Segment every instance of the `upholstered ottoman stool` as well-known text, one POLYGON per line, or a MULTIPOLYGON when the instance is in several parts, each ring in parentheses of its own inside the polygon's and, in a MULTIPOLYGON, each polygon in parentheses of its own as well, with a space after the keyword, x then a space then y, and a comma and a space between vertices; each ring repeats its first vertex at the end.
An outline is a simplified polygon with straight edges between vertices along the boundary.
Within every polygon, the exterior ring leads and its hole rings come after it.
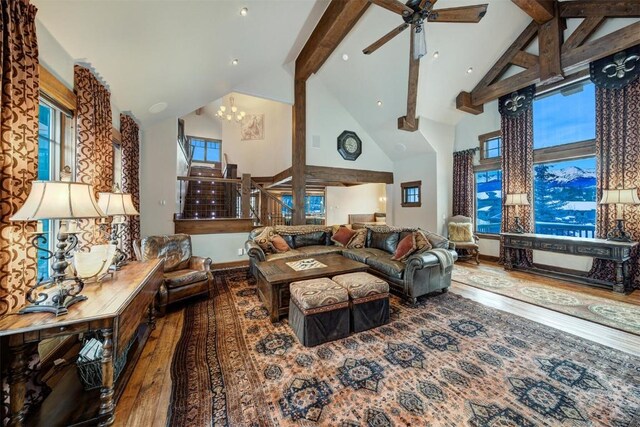
POLYGON ((289 323, 301 343, 308 347, 343 338, 348 336, 350 332, 350 320, 349 297, 346 289, 327 278, 320 278, 290 283, 289 323))
POLYGON ((389 302, 389 287, 387 282, 366 272, 356 272, 333 277, 333 281, 345 288, 349 292, 351 312, 351 322, 352 332, 359 332, 380 326, 389 322, 390 311, 389 302))

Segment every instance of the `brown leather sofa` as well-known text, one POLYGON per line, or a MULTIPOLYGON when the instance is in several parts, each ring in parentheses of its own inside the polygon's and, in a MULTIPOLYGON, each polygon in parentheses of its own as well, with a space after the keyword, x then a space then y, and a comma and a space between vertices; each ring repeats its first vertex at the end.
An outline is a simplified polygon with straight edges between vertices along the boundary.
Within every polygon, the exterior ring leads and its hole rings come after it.
POLYGON ((164 281, 159 290, 157 307, 160 315, 165 315, 167 305, 209 292, 209 288, 212 283, 212 274, 210 270, 212 259, 192 255, 191 237, 186 234, 176 234, 174 235, 150 236, 142 239, 140 246, 135 248, 137 257, 141 260, 164 258, 164 281))
POLYGON ((297 258, 332 253, 338 253, 345 257, 367 264, 371 273, 382 278, 389 283, 389 289, 414 304, 418 297, 437 291, 445 292, 450 288, 453 263, 457 258, 455 247, 445 237, 422 230, 432 246, 432 250, 425 250, 410 256, 406 261, 400 262, 391 259, 399 241, 417 229, 380 226, 366 226, 367 232, 365 247, 360 249, 348 249, 337 246, 331 241, 332 231, 331 227, 317 226, 277 226, 273 231, 284 238, 291 250, 283 253, 266 253, 253 239, 262 232, 264 228, 257 228, 250 232, 245 248, 250 260, 250 271, 256 277, 256 263, 285 258, 297 258))

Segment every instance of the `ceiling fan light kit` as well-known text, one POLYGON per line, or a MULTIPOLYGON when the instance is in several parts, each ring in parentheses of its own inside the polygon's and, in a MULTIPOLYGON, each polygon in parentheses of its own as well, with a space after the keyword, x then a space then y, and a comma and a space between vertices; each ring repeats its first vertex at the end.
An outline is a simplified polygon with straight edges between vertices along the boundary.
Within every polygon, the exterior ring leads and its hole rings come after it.
MULTIPOLYGON (((424 25, 428 22, 453 23, 478 23, 486 13, 489 4, 457 7, 434 10, 434 6, 438 0, 409 0, 404 4, 397 0, 369 0, 370 2, 400 15, 404 22, 364 49, 362 53, 369 55, 391 40, 410 26, 413 32, 410 46, 410 60, 407 105, 407 115, 399 118, 398 123, 399 130, 416 131, 418 120, 415 118, 417 98, 417 89, 419 74, 419 61, 427 52, 427 45, 424 25)), ((434 52, 433 58, 439 57, 438 52, 434 52)))

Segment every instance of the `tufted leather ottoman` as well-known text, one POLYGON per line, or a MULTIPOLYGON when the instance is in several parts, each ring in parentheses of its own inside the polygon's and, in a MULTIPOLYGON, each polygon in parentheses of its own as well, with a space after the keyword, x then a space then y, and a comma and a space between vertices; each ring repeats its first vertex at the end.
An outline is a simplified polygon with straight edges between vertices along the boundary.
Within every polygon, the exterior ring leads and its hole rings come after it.
POLYGON ((389 306, 389 287, 387 282, 366 272, 357 272, 335 276, 332 280, 347 290, 350 298, 351 314, 351 326, 353 332, 359 332, 380 326, 389 322, 390 309, 389 306))
POLYGON ((350 321, 349 296, 346 289, 327 278, 320 278, 290 283, 289 323, 301 343, 308 347, 347 337, 350 332, 350 321))

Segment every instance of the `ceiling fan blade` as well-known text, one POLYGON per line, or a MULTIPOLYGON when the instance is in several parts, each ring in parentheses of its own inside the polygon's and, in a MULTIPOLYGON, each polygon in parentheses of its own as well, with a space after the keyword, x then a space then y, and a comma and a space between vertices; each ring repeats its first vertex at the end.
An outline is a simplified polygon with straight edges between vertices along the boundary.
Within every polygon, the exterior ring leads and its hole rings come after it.
POLYGON ((486 13, 488 5, 486 4, 481 5, 458 7, 434 10, 432 10, 428 18, 428 22, 440 22, 463 23, 476 23, 480 21, 486 13))
POLYGON ((397 0, 369 0, 370 2, 393 12, 399 14, 403 16, 408 16, 414 13, 413 9, 412 9, 401 2, 397 0))
POLYGON ((399 34, 407 28, 410 24, 404 23, 397 27, 366 48, 363 51, 363 53, 369 55, 399 34))

